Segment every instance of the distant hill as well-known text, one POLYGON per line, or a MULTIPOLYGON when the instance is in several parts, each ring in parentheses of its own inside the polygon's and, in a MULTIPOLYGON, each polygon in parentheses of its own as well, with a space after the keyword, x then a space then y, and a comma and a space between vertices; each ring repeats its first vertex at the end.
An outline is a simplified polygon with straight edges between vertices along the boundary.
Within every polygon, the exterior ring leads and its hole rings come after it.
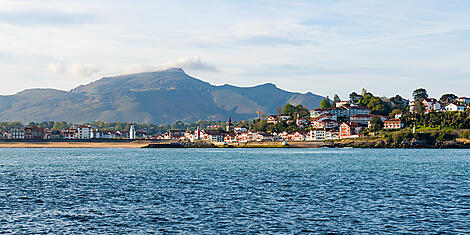
POLYGON ((113 77, 106 77, 86 85, 80 86, 67 92, 53 89, 31 89, 22 91, 14 95, 0 96, 0 121, 19 121, 23 122, 38 121, 67 121, 75 123, 97 121, 110 121, 162 123, 172 123, 178 120, 189 122, 200 120, 226 120, 229 115, 236 120, 254 118, 257 111, 276 114, 276 107, 289 103, 296 105, 301 104, 309 108, 318 107, 323 97, 309 93, 304 94, 284 91, 269 83, 252 87, 238 87, 229 85, 215 86, 187 75, 182 69, 175 68, 162 71, 125 75, 113 77))

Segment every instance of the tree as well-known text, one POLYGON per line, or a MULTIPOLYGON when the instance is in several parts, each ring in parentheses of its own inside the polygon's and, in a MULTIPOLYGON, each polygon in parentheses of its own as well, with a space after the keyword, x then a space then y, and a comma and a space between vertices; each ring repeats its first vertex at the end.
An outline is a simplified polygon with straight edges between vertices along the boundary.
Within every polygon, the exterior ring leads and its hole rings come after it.
POLYGON ((420 88, 413 91, 413 97, 415 101, 418 101, 422 99, 428 98, 428 95, 426 89, 422 88, 420 88))
POLYGON ((388 100, 388 102, 390 102, 392 107, 399 109, 403 111, 408 107, 409 101, 403 98, 399 95, 396 95, 388 100))
POLYGON ((326 109, 331 107, 331 106, 330 102, 326 99, 323 99, 320 104, 320 106, 322 109, 326 109))
POLYGON ((378 131, 382 129, 384 125, 381 119, 377 116, 373 116, 370 121, 370 130, 373 131, 378 131))
POLYGON ((453 94, 444 94, 444 96, 443 94, 439 100, 439 102, 442 106, 446 106, 450 104, 455 102, 458 98, 459 97, 453 94))
POLYGON ((295 110, 293 118, 294 117, 295 117, 299 118, 309 116, 309 110, 304 106, 300 104, 299 103, 296 107, 295 105, 295 110))
POLYGON ((360 100, 363 97, 355 92, 352 92, 349 96, 349 101, 355 104, 357 104, 360 100))
POLYGON ((182 121, 176 121, 173 125, 173 127, 171 128, 176 129, 184 129, 185 125, 182 121))
POLYGON ((371 111, 372 113, 377 114, 384 115, 388 115, 388 114, 390 110, 387 103, 382 100, 381 98, 377 97, 371 97, 367 105, 367 106, 371 111))
POLYGON ((282 111, 284 115, 293 116, 295 110, 295 106, 292 105, 288 103, 288 104, 285 105, 282 111))
POLYGON ((341 101, 340 97, 336 94, 334 96, 334 101, 335 103, 340 102, 341 102, 341 101))

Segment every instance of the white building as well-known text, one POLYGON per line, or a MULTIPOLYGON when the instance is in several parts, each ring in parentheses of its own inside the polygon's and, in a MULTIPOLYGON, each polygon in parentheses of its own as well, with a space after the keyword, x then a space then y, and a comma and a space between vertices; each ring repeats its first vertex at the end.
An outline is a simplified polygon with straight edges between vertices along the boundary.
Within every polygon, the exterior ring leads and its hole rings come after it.
POLYGON ((440 103, 434 98, 424 98, 422 102, 425 107, 427 113, 435 111, 439 111, 441 108, 440 103))
POLYGON ((8 135, 8 138, 11 139, 25 139, 25 130, 21 128, 22 129, 20 129, 14 128, 16 129, 12 129, 8 135))
POLYGON ((76 128, 77 132, 77 139, 90 139, 91 137, 92 130, 90 126, 88 125, 81 125, 76 128))
POLYGON ((95 130, 93 131, 92 132, 92 137, 90 138, 97 139, 116 139, 117 137, 116 133, 115 132, 107 131, 101 131, 95 130))
POLYGON ((306 140, 324 140, 326 139, 326 135, 327 131, 324 129, 313 129, 308 132, 306 140))
POLYGON ((464 111, 466 110, 466 106, 457 104, 450 104, 446 106, 445 109, 447 111, 464 111))

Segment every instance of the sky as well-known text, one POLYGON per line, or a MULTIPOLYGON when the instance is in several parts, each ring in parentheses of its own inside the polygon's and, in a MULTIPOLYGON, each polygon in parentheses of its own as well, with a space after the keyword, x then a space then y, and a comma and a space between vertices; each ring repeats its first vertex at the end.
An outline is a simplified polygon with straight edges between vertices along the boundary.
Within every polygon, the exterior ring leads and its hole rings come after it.
POLYGON ((215 85, 230 84, 240 86, 251 86, 270 82, 287 91, 308 92, 332 97, 335 93, 345 100, 352 91, 360 92, 364 88, 378 96, 393 96, 397 93, 409 99, 414 88, 425 87, 430 95, 439 98, 442 93, 453 93, 459 96, 470 96, 470 1, 466 0, 304 0, 195 0, 191 1, 175 0, 170 1, 150 0, 0 0, 0 95, 9 95, 28 88, 52 88, 68 90, 106 76, 161 70, 170 67, 181 67, 190 75, 215 85))

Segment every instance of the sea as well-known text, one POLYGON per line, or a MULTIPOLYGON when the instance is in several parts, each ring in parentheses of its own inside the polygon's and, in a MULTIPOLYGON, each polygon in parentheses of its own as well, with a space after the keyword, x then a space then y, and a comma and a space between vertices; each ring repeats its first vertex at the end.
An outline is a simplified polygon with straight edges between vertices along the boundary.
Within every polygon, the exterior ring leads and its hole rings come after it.
POLYGON ((442 150, 378 149, 0 149, 0 233, 38 234, 42 233, 55 234, 129 234, 169 234, 173 233, 194 234, 247 234, 360 233, 403 233, 407 234, 470 233, 470 150, 442 150))

